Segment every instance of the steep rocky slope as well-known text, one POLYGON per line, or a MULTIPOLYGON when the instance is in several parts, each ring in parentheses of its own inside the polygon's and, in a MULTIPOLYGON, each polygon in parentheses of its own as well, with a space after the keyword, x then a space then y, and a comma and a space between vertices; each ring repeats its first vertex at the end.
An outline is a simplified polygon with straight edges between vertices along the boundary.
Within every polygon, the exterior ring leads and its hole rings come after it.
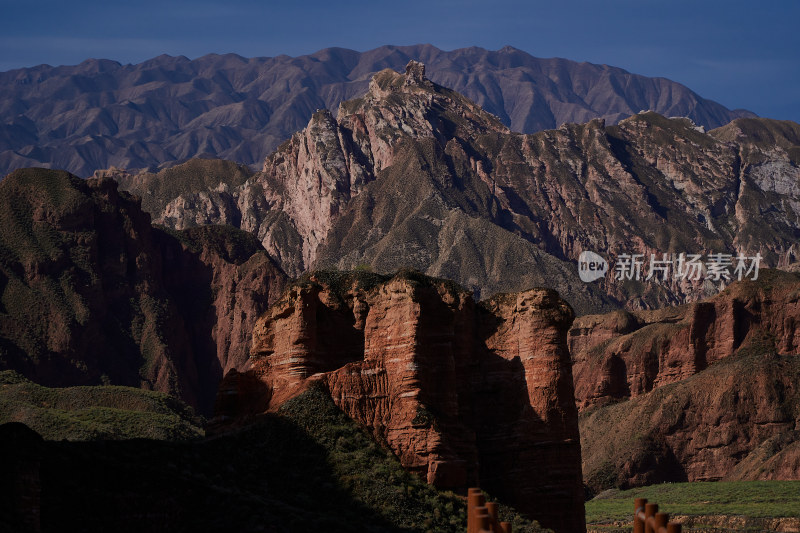
POLYGON ((20 167, 43 166, 65 169, 83 176, 106 167, 145 168, 208 154, 247 164, 259 164, 281 142, 305 125, 316 108, 335 110, 341 101, 363 94, 372 75, 385 68, 401 69, 411 58, 428 63, 433 80, 462 92, 494 114, 514 130, 528 133, 570 122, 584 122, 598 116, 612 123, 642 110, 652 109, 668 116, 688 116, 707 127, 718 127, 750 112, 731 111, 670 80, 635 75, 618 68, 558 59, 540 59, 508 46, 495 52, 473 47, 446 52, 427 44, 403 47, 385 46, 361 53, 336 47, 302 57, 246 58, 234 55, 209 55, 193 60, 182 57, 160 56, 136 65, 122 65, 112 61, 91 59, 75 66, 40 66, 0 73, 0 175, 20 167))
POLYGON ((477 305, 466 291, 452 283, 407 271, 391 277, 365 273, 314 272, 290 288, 259 321, 253 333, 253 369, 245 373, 230 372, 221 384, 216 424, 237 423, 236 417, 277 408, 313 385, 322 386, 341 410, 367 430, 398 457, 402 465, 437 487, 462 490, 476 484, 556 531, 583 530, 583 496, 580 478, 577 420, 566 335, 574 313, 551 289, 534 289, 520 293, 500 295, 477 305))
POLYGON ((800 275, 776 270, 762 271, 758 281, 735 282, 718 296, 702 302, 654 311, 629 313, 620 311, 606 315, 579 317, 569 335, 578 405, 582 408, 581 433, 585 480, 595 491, 612 486, 633 486, 669 481, 760 479, 800 479, 800 436, 797 425, 800 418, 800 398, 797 386, 800 375, 798 320, 800 313, 800 275))
POLYGON ((82 180, 62 171, 31 169, 13 172, 0 183, 0 302, 0 368, 16 370, 36 382, 52 386, 108 383, 148 388, 177 395, 205 413, 210 410, 216 385, 226 370, 245 366, 252 325, 282 289, 286 277, 251 235, 231 227, 208 226, 184 232, 166 232, 151 226, 149 214, 144 213, 136 199, 118 190, 116 182, 109 179, 82 180))
POLYGON ((316 112, 307 126, 266 159, 261 172, 247 178, 233 167, 200 184, 187 164, 167 173, 149 175, 147 188, 125 176, 126 187, 147 199, 153 186, 185 175, 185 191, 171 199, 161 194, 154 219, 177 229, 203 222, 232 222, 255 234, 286 271, 294 276, 313 266, 347 268, 365 264, 382 273, 408 267, 461 282, 480 297, 540 285, 554 287, 581 315, 623 305, 633 309, 683 303, 716 293, 726 280, 614 280, 613 261, 622 254, 637 253, 661 259, 663 253, 763 255, 763 265, 776 265, 794 257, 793 244, 800 235, 800 191, 797 187, 800 125, 764 119, 742 119, 706 134, 687 119, 668 119, 654 113, 641 113, 610 127, 598 120, 530 135, 514 134, 470 100, 425 78, 422 64, 411 62, 403 76, 387 69, 374 77, 365 96, 342 103, 336 117, 326 111, 316 112), (575 263, 583 250, 597 251, 612 262, 612 271, 594 285, 580 282, 575 263))
POLYGON ((800 379, 800 362, 797 355, 781 355, 771 352, 743 351, 691 377, 626 401, 584 412, 580 418, 584 481, 594 492, 611 487, 628 487, 675 481, 753 480, 763 479, 800 480, 800 434, 796 428, 800 414, 797 384, 800 379))
POLYGON ((648 393, 658 387, 683 380, 738 352, 744 347, 760 346, 763 350, 785 355, 796 354, 800 345, 800 275, 775 269, 761 270, 758 281, 745 281, 734 283, 713 298, 690 304, 651 311, 619 311, 602 315, 586 315, 576 319, 568 336, 576 383, 576 399, 580 410, 648 393))

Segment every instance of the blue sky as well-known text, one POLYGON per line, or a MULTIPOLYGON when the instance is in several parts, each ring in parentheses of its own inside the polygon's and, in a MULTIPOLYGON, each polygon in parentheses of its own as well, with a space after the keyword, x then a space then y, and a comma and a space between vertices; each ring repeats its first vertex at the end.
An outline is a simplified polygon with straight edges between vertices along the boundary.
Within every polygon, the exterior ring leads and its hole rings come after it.
POLYGON ((800 121, 800 0, 776 0, 758 3, 735 0, 601 0, 523 1, 501 0, 495 2, 416 0, 387 2, 341 1, 268 2, 251 0, 229 0, 225 2, 148 0, 125 2, 85 0, 66 2, 31 0, 24 3, 0 0, 0 71, 40 64, 75 64, 91 57, 135 63, 163 53, 194 58, 209 53, 237 53, 244 56, 302 55, 333 45, 363 51, 385 44, 399 45, 429 43, 447 50, 469 46, 497 49, 508 44, 540 57, 559 57, 618 66, 639 74, 668 77, 730 108, 747 108, 763 116, 800 121))

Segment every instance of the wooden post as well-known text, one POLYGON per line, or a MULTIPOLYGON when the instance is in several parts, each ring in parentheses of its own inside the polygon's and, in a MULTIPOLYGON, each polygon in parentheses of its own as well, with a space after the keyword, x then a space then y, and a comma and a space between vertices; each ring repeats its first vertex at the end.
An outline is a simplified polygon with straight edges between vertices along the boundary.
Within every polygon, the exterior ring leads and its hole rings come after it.
POLYGON ((512 533, 512 527, 510 523, 506 522, 499 522, 499 504, 495 502, 486 502, 486 498, 479 488, 469 488, 467 498, 467 533, 512 533))
POLYGON ((493 533, 499 533, 498 528, 499 527, 498 520, 498 504, 495 502, 487 502, 485 505, 487 509, 490 519, 491 524, 490 529, 493 533))
POLYGON ((645 506, 645 533, 656 533, 653 528, 650 519, 655 517, 655 515, 658 511, 658 505, 654 503, 647 503, 645 506))
POLYGON ((642 498, 636 498, 635 501, 634 518, 634 522, 633 533, 644 533, 644 523, 642 519, 639 515, 644 513, 644 509, 648 499, 642 498))
POLYGON ((497 520, 498 516, 498 503, 494 502, 487 502, 485 505, 489 514, 492 518, 492 519, 497 520))
POLYGON ((655 518, 655 533, 659 533, 662 527, 666 529, 668 522, 668 513, 656 513, 655 518))
POLYGON ((670 522, 668 513, 658 513, 658 505, 654 503, 648 503, 646 498, 636 498, 634 504, 633 533, 682 533, 682 528, 681 524, 670 522))
POLYGON ((476 517, 476 526, 478 532, 491 531, 491 518, 488 511, 486 507, 478 507, 475 509, 476 517))
POLYGON ((469 533, 477 533, 477 530, 475 514, 475 508, 482 506, 482 494, 480 488, 469 488, 468 495, 467 518, 468 518, 467 531, 469 533))

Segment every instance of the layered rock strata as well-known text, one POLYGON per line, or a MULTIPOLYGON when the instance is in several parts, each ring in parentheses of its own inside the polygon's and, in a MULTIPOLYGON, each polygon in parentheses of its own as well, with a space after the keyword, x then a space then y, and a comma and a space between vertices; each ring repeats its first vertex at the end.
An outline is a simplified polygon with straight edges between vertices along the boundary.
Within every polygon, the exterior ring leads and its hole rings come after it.
POLYGON ((627 487, 672 481, 705 481, 759 479, 800 479, 800 389, 796 386, 800 377, 800 333, 797 326, 800 316, 800 275, 778 270, 762 270, 757 281, 736 282, 714 298, 687 305, 655 311, 587 316, 576 318, 569 337, 580 422, 584 478, 590 489, 597 490, 618 486, 627 487))
POLYGON ((661 386, 687 379, 723 359, 732 356, 744 347, 759 346, 761 350, 786 355, 796 354, 800 345, 800 275, 773 269, 761 271, 759 280, 736 282, 712 299, 653 311, 619 311, 601 315, 586 315, 576 319, 569 333, 568 341, 573 360, 576 400, 581 410, 645 394, 661 386))
POLYGON ((313 383, 322 383, 338 406, 396 454, 404 466, 438 487, 461 490, 475 483, 557 531, 583 531, 583 498, 580 477, 580 452, 566 332, 573 318, 572 310, 553 290, 539 289, 499 296, 477 305, 469 293, 452 283, 408 271, 389 277, 372 274, 313 273, 289 289, 258 322, 253 334, 252 371, 228 375, 221 386, 219 415, 229 417, 255 411, 239 397, 260 398, 260 407, 274 410, 313 383), (262 384, 261 392, 252 384, 255 376, 262 384))

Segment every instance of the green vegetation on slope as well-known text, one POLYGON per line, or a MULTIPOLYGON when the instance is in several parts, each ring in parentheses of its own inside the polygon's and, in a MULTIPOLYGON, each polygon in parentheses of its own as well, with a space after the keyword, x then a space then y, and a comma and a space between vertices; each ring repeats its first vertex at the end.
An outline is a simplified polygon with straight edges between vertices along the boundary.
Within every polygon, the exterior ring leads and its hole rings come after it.
POLYGON ((217 188, 219 184, 223 183, 235 188, 243 183, 252 175, 252 171, 245 166, 229 161, 218 159, 192 159, 184 163, 168 168, 157 173, 144 173, 132 176, 115 176, 121 188, 142 197, 142 208, 149 213, 160 213, 170 201, 179 196, 205 190, 212 190, 217 188))
POLYGON ((226 261, 237 265, 241 265, 257 253, 265 250, 255 235, 229 225, 204 225, 178 230, 163 226, 159 226, 160 230, 177 239, 190 251, 194 253, 200 253, 206 247, 214 252, 226 261))
POLYGON ((185 440, 202 436, 201 419, 195 417, 191 409, 181 402, 165 394, 128 387, 114 386, 87 386, 60 388, 47 388, 28 381, 15 371, 1 371, 0 376, 0 424, 11 422, 22 422, 47 439, 76 441, 144 438, 160 440, 185 440))
MULTIPOLYGON (((324 391, 313 387, 311 390, 283 405, 279 412, 294 422, 327 451, 328 462, 342 489, 351 494, 354 500, 372 509, 389 522, 418 531, 457 532, 463 531, 466 526, 466 509, 464 500, 450 492, 438 491, 411 474, 403 470, 398 460, 388 452, 379 447, 369 436, 339 410, 324 391)), ((521 532, 543 531, 536 524, 525 519, 509 508, 501 506, 500 513, 501 518, 512 522, 514 531, 521 532)))
MULTIPOLYGON (((12 429, 0 424, 0 471, 28 453, 20 448, 40 448, 41 494, 42 524, 57 523, 60 530, 135 532, 156 531, 256 532, 266 531, 462 532, 465 528, 465 502, 458 495, 438 491, 402 469, 394 455, 376 445, 367 434, 337 408, 325 390, 312 389, 285 404, 279 414, 262 415, 247 427, 205 439, 182 442, 147 440, 70 442, 52 441, 13 448, 13 439, 6 438, 12 429)), ((528 521, 501 507, 501 518, 512 521, 516 532, 544 531, 528 521)), ((15 520, 13 508, 8 515, 0 501, 0 531, 5 520, 15 520)))

